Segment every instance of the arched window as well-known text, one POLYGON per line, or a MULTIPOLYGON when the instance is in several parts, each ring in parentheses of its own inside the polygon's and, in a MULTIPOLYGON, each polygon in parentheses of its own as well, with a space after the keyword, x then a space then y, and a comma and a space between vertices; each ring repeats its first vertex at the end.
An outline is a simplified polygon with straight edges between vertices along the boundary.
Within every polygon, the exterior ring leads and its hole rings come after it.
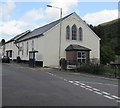
POLYGON ((76 40, 77 38, 77 28, 75 24, 72 26, 72 40, 76 40))
POLYGON ((79 29, 79 40, 82 41, 83 39, 83 32, 81 26, 79 29))
POLYGON ((69 24, 66 28, 66 39, 69 40, 70 38, 70 29, 69 24))

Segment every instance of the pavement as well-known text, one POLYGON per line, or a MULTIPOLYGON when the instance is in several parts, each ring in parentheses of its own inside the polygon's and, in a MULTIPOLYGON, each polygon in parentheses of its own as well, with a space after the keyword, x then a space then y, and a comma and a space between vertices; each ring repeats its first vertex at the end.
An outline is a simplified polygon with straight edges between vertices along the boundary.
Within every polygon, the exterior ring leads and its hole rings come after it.
POLYGON ((82 74, 78 74, 71 72, 60 71, 56 69, 46 68, 38 68, 40 67, 32 68, 28 67, 28 65, 24 64, 20 64, 12 63, 8 64, 6 63, 2 64, 2 105, 5 106, 115 106, 117 107, 120 103, 120 97, 118 92, 119 90, 119 81, 116 79, 111 80, 110 78, 99 77, 91 75, 82 74))

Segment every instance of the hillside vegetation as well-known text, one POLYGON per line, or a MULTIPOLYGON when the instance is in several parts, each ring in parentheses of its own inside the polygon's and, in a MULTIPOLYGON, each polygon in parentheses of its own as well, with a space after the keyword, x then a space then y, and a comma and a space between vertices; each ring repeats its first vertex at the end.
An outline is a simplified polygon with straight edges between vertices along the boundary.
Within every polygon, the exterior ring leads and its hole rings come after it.
POLYGON ((115 55, 120 55, 120 19, 118 19, 105 23, 101 24, 97 26, 94 26, 94 27, 91 25, 89 25, 94 32, 101 38, 101 62, 105 64, 111 62, 109 61, 114 61, 115 59, 115 55))

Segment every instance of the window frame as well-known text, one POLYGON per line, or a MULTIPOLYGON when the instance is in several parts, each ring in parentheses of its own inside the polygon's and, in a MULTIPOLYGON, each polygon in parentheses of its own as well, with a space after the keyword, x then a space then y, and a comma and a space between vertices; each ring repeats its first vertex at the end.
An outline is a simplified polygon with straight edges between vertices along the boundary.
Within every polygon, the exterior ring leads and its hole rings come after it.
POLYGON ((18 43, 18 55, 20 55, 20 43, 18 43))
POLYGON ((32 51, 34 51, 34 40, 32 40, 32 51))
POLYGON ((81 27, 79 27, 79 40, 82 41, 83 39, 83 31, 81 27))
POLYGON ((74 24, 72 27, 72 40, 77 40, 77 26, 74 24))
POLYGON ((24 55, 24 43, 22 41, 22 55, 24 55))
POLYGON ((12 57, 12 50, 10 50, 10 57, 12 57))
POLYGON ((86 57, 86 52, 84 51, 78 51, 77 54, 77 62, 81 64, 85 64, 86 63, 87 55, 86 57), (81 57, 78 57, 79 53, 81 53, 81 57), (83 58, 83 54, 84 52, 84 56, 83 58), (78 61, 79 59, 80 61, 81 62, 78 61), (85 60, 85 62, 82 61, 85 60))
POLYGON ((29 45, 27 40, 27 56, 28 54, 29 49, 28 45, 29 45))
POLYGON ((66 39, 69 40, 70 40, 70 28, 69 24, 66 28, 66 39))

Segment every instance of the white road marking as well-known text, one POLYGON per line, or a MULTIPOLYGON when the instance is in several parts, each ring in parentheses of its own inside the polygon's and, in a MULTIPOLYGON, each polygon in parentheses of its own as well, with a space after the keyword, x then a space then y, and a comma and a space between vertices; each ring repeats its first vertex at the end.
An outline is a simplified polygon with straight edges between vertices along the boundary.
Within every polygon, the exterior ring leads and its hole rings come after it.
POLYGON ((78 81, 73 81, 82 85, 86 85, 85 84, 78 81))
POLYGON ((110 95, 110 93, 104 92, 102 92, 103 94, 110 95))
POLYGON ((74 83, 72 84, 79 85, 78 83, 74 83))
POLYGON ((77 83, 81 83, 79 81, 75 81, 77 83))
POLYGON ((47 73, 53 76, 53 74, 49 72, 47 73))
POLYGON ((111 97, 106 95, 102 95, 105 97, 109 99, 115 99, 111 97))
POLYGON ((85 88, 85 86, 81 86, 79 87, 85 88))
MULTIPOLYGON (((117 100, 115 101, 120 103, 119 99, 120 101, 120 98, 114 95, 112 95, 109 93, 102 91, 98 90, 100 89, 94 88, 81 82, 77 81, 70 81, 62 77, 58 77, 61 79, 68 82, 78 86, 78 85, 83 88, 85 88, 85 89, 93 92, 97 94, 102 95, 107 98, 110 99, 112 99, 117 100)), ((94 84, 92 83, 97 84, 102 84, 104 83, 102 83, 88 82, 84 82, 87 83, 91 83, 94 84)), ((49 72, 47 73, 53 76, 55 76, 56 77, 58 76, 49 72)), ((105 85, 113 85, 111 84, 104 84, 105 85)), ((116 86, 118 85, 114 85, 112 86, 116 86)))
POLYGON ((67 79, 63 79, 65 81, 69 81, 67 79))
POLYGON ((69 81, 67 82, 73 83, 73 81, 69 81))
POLYGON ((91 88, 93 87, 86 85, 86 87, 91 88))
POLYGON ((102 95, 102 93, 95 91, 93 92, 100 95, 102 95))
POLYGON ((85 88, 86 90, 93 91, 93 90, 89 88, 85 88))
POLYGON ((120 100, 120 98, 114 95, 112 95, 112 97, 117 99, 120 100))
POLYGON ((81 81, 76 81, 76 82, 80 83, 79 82, 83 83, 94 84, 104 85, 113 86, 119 86, 114 84, 109 84, 103 83, 93 82, 81 81))
POLYGON ((86 84, 80 83, 81 85, 85 85, 86 84))
POLYGON ((92 89, 96 91, 101 91, 99 89, 93 88, 92 89))
MULTIPOLYGON (((85 84, 78 81, 67 81, 76 85, 81 85, 79 86, 85 89, 93 92, 99 95, 102 95, 107 98, 113 100, 114 100, 116 99, 114 98, 119 99, 119 97, 112 95, 109 93, 102 91, 99 90, 99 89, 91 87, 91 86, 85 84)), ((120 102, 120 101, 117 100, 117 102, 120 102)))

